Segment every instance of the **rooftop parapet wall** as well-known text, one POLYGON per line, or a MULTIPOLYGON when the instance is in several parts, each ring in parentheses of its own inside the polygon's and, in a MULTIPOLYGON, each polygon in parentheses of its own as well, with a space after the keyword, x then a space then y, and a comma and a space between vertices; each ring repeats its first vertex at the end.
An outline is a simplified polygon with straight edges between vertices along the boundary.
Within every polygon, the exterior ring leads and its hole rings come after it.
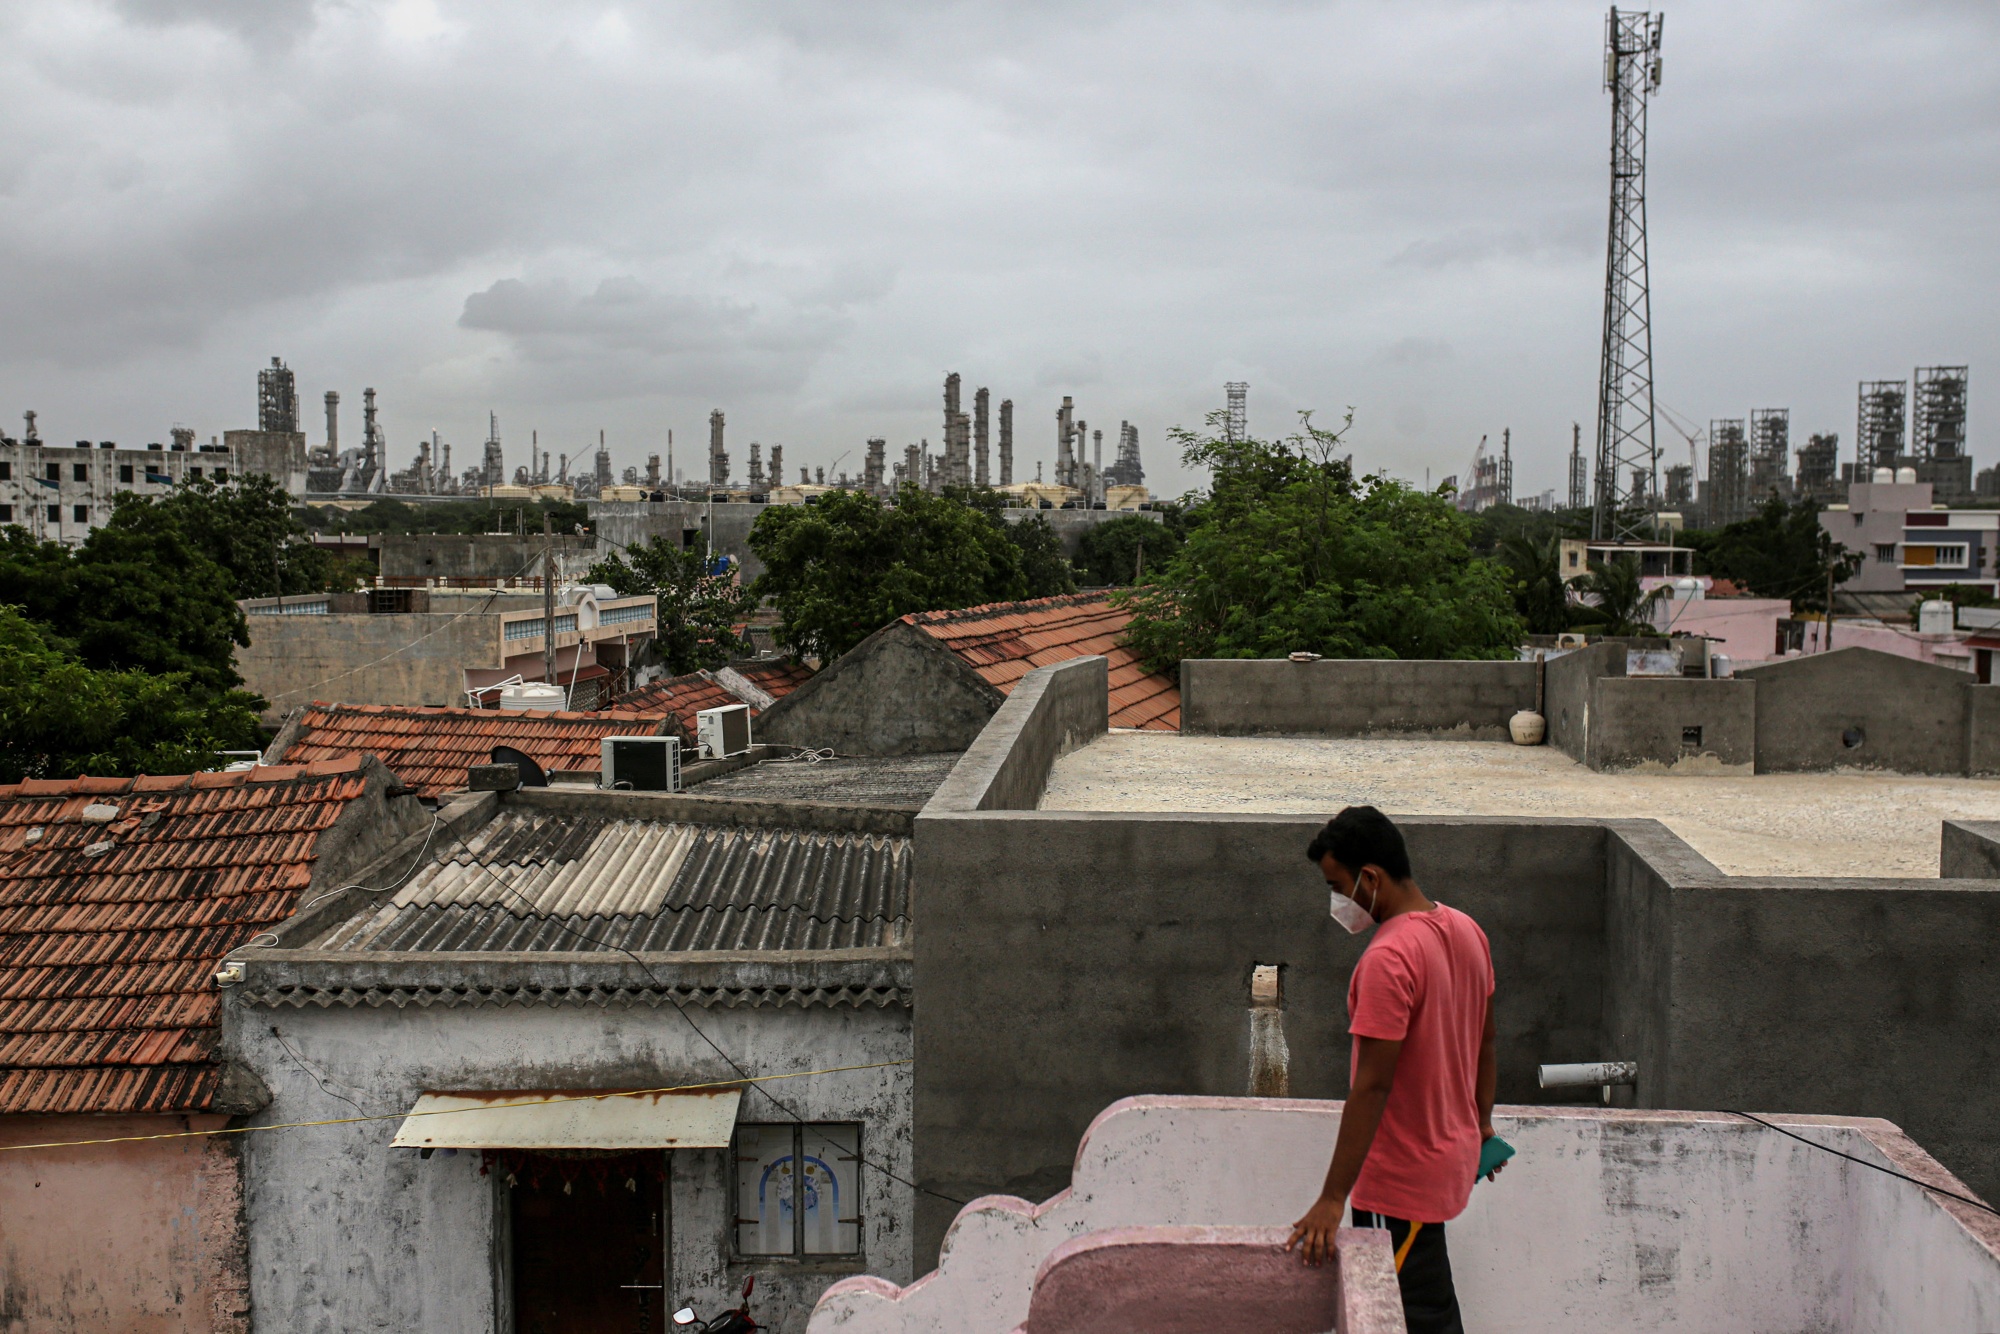
MULTIPOLYGON (((923 920, 914 940, 916 980, 923 990, 915 1160, 925 1187, 962 1198, 991 1189, 1043 1196, 1064 1185, 1066 1151, 1096 1106, 1141 1090, 1222 1095, 1248 1088, 1251 1045, 1247 990, 1253 964, 1280 965, 1293 1091, 1331 1097, 1345 1091, 1345 985, 1361 943, 1334 928, 1304 850, 1322 815, 1010 810, 1026 796, 981 801, 1010 760, 1041 783, 1055 742, 1020 709, 997 720, 916 823, 913 872, 923 920)), ((1895 1118, 1983 1191, 2000 1190, 2000 1129, 1964 1112, 2000 1094, 2000 965, 1984 943, 2000 931, 2000 889, 1993 880, 1805 879, 1726 875, 1654 820, 1400 817, 1424 888, 1480 921, 1494 947, 1501 1098, 1548 1100, 1533 1078, 1537 1064, 1602 1059, 1640 1060, 1639 1103, 1654 1106, 1788 1106, 1895 1118)), ((927 1254, 949 1219, 928 1195, 919 1200, 918 1246, 927 1254)))
POLYGON ((1021 681, 937 791, 926 810, 940 813, 991 810, 1033 810, 1040 800, 1052 765, 1058 757, 1108 731, 1107 658, 1092 655, 1034 671, 1021 681))
POLYGON ((1977 686, 1968 673, 1862 648, 1837 648, 1832 651, 1763 664, 1740 671, 1738 677, 1757 682, 1757 772, 1817 771, 1838 766, 1890 769, 1908 773, 1965 774, 1975 754, 1988 772, 2000 750, 2000 713, 1991 701, 2000 698, 2000 688, 1977 686))
POLYGON ((1181 663, 1183 731, 1216 735, 1282 734, 1316 736, 1404 735, 1443 732, 1480 739, 1505 739, 1512 714, 1535 707, 1537 664, 1517 661, 1285 660, 1192 660, 1181 663))
MULTIPOLYGON (((1462 1305, 1486 1328, 1563 1331, 1688 1328, 1871 1330, 2000 1328, 2000 1220, 1742 1118, 1722 1113, 1501 1105, 1495 1126, 1520 1152, 1497 1182, 1475 1186, 1468 1210, 1451 1224, 1453 1264, 1462 1305)), ((1342 1105, 1326 1101, 1142 1095, 1117 1101, 1095 1118, 1076 1148, 1071 1188, 1037 1205, 1009 1195, 974 1199, 952 1222, 936 1272, 909 1288, 868 1277, 829 1288, 814 1312, 808 1334, 1006 1334, 1026 1318, 1033 1334, 1037 1283, 1078 1240, 1155 1227, 1285 1227, 1310 1206, 1337 1134, 1342 1105)), ((1777 1125, 1856 1158, 1962 1194, 1965 1188, 1894 1126, 1880 1120, 1774 1115, 1777 1125)))

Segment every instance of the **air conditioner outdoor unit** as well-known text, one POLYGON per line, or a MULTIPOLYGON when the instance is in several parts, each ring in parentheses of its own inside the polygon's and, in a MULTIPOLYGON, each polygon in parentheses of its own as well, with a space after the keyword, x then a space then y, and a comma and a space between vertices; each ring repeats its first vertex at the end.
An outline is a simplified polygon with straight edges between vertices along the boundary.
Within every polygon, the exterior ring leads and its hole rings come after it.
POLYGON ((741 703, 697 712, 697 738, 702 758, 725 758, 748 751, 751 747, 751 720, 749 707, 741 703))
POLYGON ((681 787, 680 760, 680 739, 676 736, 614 736, 601 739, 601 786, 610 789, 663 792, 678 792, 681 787))

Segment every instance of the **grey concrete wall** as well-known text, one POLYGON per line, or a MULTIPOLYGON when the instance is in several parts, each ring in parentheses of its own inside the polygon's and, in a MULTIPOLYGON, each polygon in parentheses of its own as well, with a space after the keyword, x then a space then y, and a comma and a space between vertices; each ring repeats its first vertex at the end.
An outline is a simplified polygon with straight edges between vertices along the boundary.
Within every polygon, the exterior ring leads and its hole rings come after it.
POLYGON ((1687 772, 1751 773, 1755 763, 1757 686, 1750 681, 1606 676, 1594 681, 1586 762, 1593 770, 1664 766, 1687 772), (1687 741, 1687 728, 1700 728, 1700 742, 1687 741))
POLYGON ((1673 890, 1672 1005, 1666 1017, 1670 1058, 1662 1100, 1664 1106, 1874 1116, 1892 1120, 1982 1196, 2000 1196, 2000 1122, 1992 1114, 2000 1084, 2000 962, 1990 945, 2000 934, 2000 887, 1990 880, 1761 880, 1744 878, 1673 890))
POLYGON ((753 729, 756 739, 770 743, 832 749, 843 755, 882 756, 963 751, 972 744, 1006 697, 957 657, 921 631, 898 621, 874 634, 759 716, 753 729))
POLYGON ((1967 772, 1973 776, 2000 775, 2000 685, 1969 684, 1965 687, 1967 694, 1968 735, 1967 740, 1967 772))
POLYGON ((362 704, 463 705, 463 667, 497 665, 501 659, 498 617, 436 613, 246 616, 251 643, 236 650, 236 666, 248 689, 264 697, 270 706, 266 716, 275 719, 294 708, 317 699, 362 704))
MULTIPOLYGON (((930 808, 917 819, 915 864, 919 898, 916 1164, 919 1184, 960 1199, 995 1190, 1041 1200, 1065 1184, 1079 1137, 1092 1117, 1113 1099, 1135 1093, 1244 1094, 1250 1070, 1248 983, 1253 964, 1281 964, 1294 1096, 1340 1097, 1346 1089, 1345 985, 1362 943, 1329 920, 1326 883, 1303 853, 1323 817, 1041 812, 943 813, 930 808)), ((1537 1061, 1583 1059, 1597 1050, 1603 978, 1603 826, 1584 822, 1517 823, 1415 819, 1404 823, 1420 882, 1439 899, 1472 914, 1490 935, 1498 977, 1501 1100, 1534 1101, 1537 1061)), ((927 1268, 954 1208, 930 1196, 919 1199, 918 1268, 927 1268)))
POLYGON ((1515 661, 1325 660, 1307 663, 1279 660, 1188 660, 1181 663, 1182 731, 1222 735, 1285 734, 1315 736, 1453 733, 1480 739, 1506 740, 1508 720, 1518 711, 1535 707, 1536 663, 1515 661))
POLYGON ((1763 664, 1741 670, 1737 676, 1757 682, 1757 772, 1778 772, 1825 769, 1837 766, 1879 768, 1911 773, 1963 773, 1967 770, 1970 678, 1966 673, 1868 649, 1836 647, 1833 651, 1763 664), (1843 733, 1858 728, 1864 739, 1858 747, 1843 745, 1843 733))
POLYGON ((1580 763, 1587 761, 1591 706, 1595 695, 1595 681, 1600 677, 1623 677, 1625 672, 1625 648, 1615 643, 1595 645, 1549 659, 1545 665, 1545 714, 1547 721, 1546 744, 1555 745, 1580 763))
POLYGON ((2000 822, 1988 821, 1942 821, 1939 875, 1944 878, 2000 879, 2000 822))
POLYGON ((1046 520, 1062 545, 1066 555, 1073 560, 1077 557, 1083 536, 1094 527, 1120 518, 1136 516, 1156 523, 1163 522, 1162 517, 1154 511, 1108 510, 1017 509, 1002 510, 1003 518, 1012 524, 1038 515, 1046 520))
MULTIPOLYGON (((515 578, 540 574, 544 540, 539 532, 518 537, 511 534, 383 534, 376 536, 380 574, 386 577, 413 578, 515 578)), ((571 569, 595 559, 597 548, 596 537, 567 534, 553 538, 562 569, 571 569)))
MULTIPOLYGON (((258 1071, 274 1095, 255 1125, 389 1113, 386 1120, 248 1135, 244 1150, 252 1299, 259 1329, 296 1331, 423 1330, 428 1334, 481 1334, 509 1327, 504 1191, 472 1151, 429 1159, 390 1147, 401 1114, 426 1090, 654 1087, 731 1079, 734 1073, 683 1019, 667 1008, 343 1006, 272 1009, 240 1003, 238 992, 224 1001, 225 1040, 229 1053, 258 1071), (325 1090, 291 1054, 313 1063, 325 1090)), ((803 1264, 733 1259, 728 1149, 675 1150, 664 1207, 671 1224, 669 1300, 694 1303, 707 1316, 733 1303, 746 1275, 757 1274, 754 1314, 767 1327, 796 1334, 821 1290, 847 1273, 868 1272, 906 1283, 911 1275, 910 1190, 863 1164, 864 1254, 859 1260, 803 1264)), ((910 1056, 909 1010, 889 1009, 694 1008, 691 1018, 741 1065, 757 1074, 899 1060, 910 1056)), ((806 1121, 861 1121, 865 1157, 898 1176, 909 1178, 910 1074, 908 1065, 777 1082, 769 1089, 806 1121)), ((753 1090, 740 1105, 742 1122, 784 1122, 786 1115, 753 1090)))
POLYGON ((695 541, 707 541, 712 518, 712 538, 717 552, 737 558, 745 583, 757 577, 765 569, 749 548, 748 537, 758 516, 770 506, 745 502, 719 502, 711 506, 705 502, 671 500, 663 501, 592 501, 587 505, 594 531, 606 549, 636 546, 659 535, 677 546, 690 529, 701 534, 695 541))
POLYGON ((927 808, 938 811, 1033 810, 1039 804, 1053 761, 1074 748, 1108 732, 1108 660, 1093 655, 1032 671, 1021 681, 934 794, 927 808))

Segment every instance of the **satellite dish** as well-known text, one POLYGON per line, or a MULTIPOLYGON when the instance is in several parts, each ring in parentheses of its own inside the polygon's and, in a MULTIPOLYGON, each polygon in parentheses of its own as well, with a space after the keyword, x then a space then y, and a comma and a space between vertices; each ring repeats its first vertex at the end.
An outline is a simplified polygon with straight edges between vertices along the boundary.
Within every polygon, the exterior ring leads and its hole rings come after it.
POLYGON ((503 745, 492 748, 490 761, 495 764, 512 764, 518 767, 521 787, 545 787, 549 785, 545 773, 533 758, 513 747, 503 745))

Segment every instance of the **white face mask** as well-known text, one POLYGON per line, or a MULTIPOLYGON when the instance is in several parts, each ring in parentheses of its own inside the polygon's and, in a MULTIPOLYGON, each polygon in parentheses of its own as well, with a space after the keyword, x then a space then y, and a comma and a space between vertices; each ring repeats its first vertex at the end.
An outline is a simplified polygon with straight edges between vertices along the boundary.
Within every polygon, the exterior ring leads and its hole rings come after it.
MULTIPOLYGON (((1345 895, 1337 888, 1331 888, 1330 916, 1350 934, 1360 934, 1376 924, 1371 912, 1361 907, 1356 900, 1345 895)), ((1371 888, 1371 906, 1376 896, 1371 888)))

